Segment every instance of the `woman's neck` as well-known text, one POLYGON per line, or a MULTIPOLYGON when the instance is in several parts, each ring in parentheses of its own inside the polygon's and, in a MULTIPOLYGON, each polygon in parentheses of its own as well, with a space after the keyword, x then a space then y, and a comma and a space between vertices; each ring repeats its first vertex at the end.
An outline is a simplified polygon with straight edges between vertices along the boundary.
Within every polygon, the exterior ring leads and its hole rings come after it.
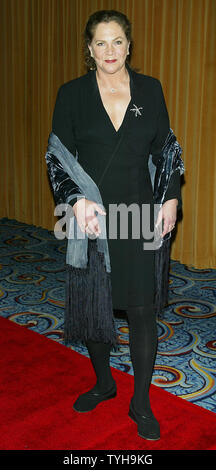
POLYGON ((114 73, 107 73, 102 70, 98 68, 96 71, 96 76, 98 83, 102 86, 107 89, 113 88, 117 88, 119 86, 124 86, 128 84, 129 82, 129 75, 127 70, 125 66, 124 65, 121 69, 114 73))

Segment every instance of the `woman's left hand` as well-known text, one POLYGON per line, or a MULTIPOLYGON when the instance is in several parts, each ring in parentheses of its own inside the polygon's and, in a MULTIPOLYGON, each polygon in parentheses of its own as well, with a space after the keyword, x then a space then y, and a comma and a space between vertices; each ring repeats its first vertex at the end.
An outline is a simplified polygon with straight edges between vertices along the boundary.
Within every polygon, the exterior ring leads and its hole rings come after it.
POLYGON ((177 211, 178 199, 174 198, 176 199, 171 199, 166 201, 162 206, 158 214, 157 222, 156 223, 156 228, 163 220, 163 230, 161 236, 162 237, 163 237, 168 233, 172 231, 175 226, 176 221, 177 217, 177 211))

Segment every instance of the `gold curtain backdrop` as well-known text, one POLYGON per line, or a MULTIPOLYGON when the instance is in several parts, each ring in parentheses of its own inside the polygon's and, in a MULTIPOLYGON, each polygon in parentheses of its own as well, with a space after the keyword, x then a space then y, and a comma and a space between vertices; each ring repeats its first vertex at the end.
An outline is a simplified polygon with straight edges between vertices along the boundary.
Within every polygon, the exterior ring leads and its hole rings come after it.
POLYGON ((183 155, 186 171, 182 188, 183 202, 183 217, 178 223, 176 236, 173 242, 171 256, 180 262, 200 268, 216 267, 216 132, 216 0, 1 0, 0 8, 1 60, 1 150, 0 195, 1 203, 0 216, 16 219, 23 222, 40 226, 53 230, 56 219, 53 214, 54 204, 44 158, 51 126, 52 116, 57 90, 61 84, 85 73, 82 49, 82 35, 88 16, 97 9, 115 9, 127 14, 133 25, 133 56, 131 65, 142 73, 159 78, 162 84, 170 117, 171 126, 183 149, 183 155))

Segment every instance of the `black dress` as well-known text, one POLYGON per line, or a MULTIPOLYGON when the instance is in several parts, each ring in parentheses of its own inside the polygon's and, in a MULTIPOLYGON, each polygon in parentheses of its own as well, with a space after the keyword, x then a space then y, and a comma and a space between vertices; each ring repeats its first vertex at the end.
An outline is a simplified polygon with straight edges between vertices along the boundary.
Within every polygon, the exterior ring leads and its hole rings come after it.
MULTIPOLYGON (((128 239, 120 239, 120 226, 118 224, 117 239, 109 239, 109 212, 110 204, 124 204, 128 206, 135 203, 141 209, 143 204, 149 204, 153 208, 153 191, 148 166, 149 155, 152 154, 154 162, 158 158, 170 128, 169 119, 160 82, 154 78, 137 73, 127 66, 130 78, 131 100, 127 108, 121 127, 116 131, 103 105, 97 83, 95 71, 91 71, 80 77, 62 85, 59 90, 54 111, 52 129, 62 142, 74 155, 78 151, 78 161, 98 186, 107 212, 106 220, 111 267, 111 274, 103 276, 102 287, 97 283, 97 288, 102 294, 100 298, 100 309, 104 310, 102 300, 107 298, 106 302, 107 308, 127 310, 128 307, 146 305, 154 302, 154 249, 143 250, 143 237, 136 239, 132 238, 132 212, 128 212, 128 239), (110 165, 104 175, 104 170, 119 139, 121 139, 118 150, 110 165), (110 302, 110 295, 105 295, 111 288, 112 306, 110 302)), ((66 336, 77 338, 81 336, 88 337, 90 329, 82 323, 82 328, 75 332, 78 319, 73 319, 72 304, 67 299, 67 309, 66 322, 70 327, 70 333, 65 332, 66 336)), ((180 175, 177 171, 172 174, 165 201, 176 197, 181 205, 180 184, 180 175)), ((74 281, 75 274, 80 273, 83 283, 83 270, 71 269, 68 265, 67 290, 74 281)), ((89 247, 90 253, 97 257, 95 249, 95 241, 89 241, 89 247)), ((94 303, 94 313, 98 318, 105 313, 98 312, 94 303)), ((103 333, 98 335, 95 331, 94 340, 103 339, 103 333)), ((94 280, 97 272, 90 269, 90 277, 94 280)), ((89 318, 87 314, 85 324, 89 323, 89 318)), ((99 265, 102 266, 101 261, 98 256, 99 265)), ((101 274, 101 269, 98 275, 100 280, 101 274)), ((92 331, 98 329, 94 327, 92 331)))

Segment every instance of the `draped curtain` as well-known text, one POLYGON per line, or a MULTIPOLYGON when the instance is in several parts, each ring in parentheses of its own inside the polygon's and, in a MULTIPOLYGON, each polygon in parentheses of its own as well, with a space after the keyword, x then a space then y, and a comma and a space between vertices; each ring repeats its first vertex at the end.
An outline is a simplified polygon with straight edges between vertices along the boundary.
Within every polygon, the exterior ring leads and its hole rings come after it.
POLYGON ((51 128, 52 115, 58 87, 63 83, 85 73, 82 34, 89 15, 97 9, 116 9, 126 14, 132 22, 134 47, 131 65, 142 73, 159 78, 162 84, 170 117, 171 126, 183 149, 183 157, 186 170, 182 187, 183 203, 183 214, 178 223, 172 246, 171 257, 196 268, 216 267, 216 141, 215 137, 216 107, 216 0, 1 0, 0 11, 1 54, 0 59, 1 81, 1 133, 0 216, 16 219, 25 223, 38 225, 53 230, 56 219, 53 214, 54 204, 44 157, 51 128))

